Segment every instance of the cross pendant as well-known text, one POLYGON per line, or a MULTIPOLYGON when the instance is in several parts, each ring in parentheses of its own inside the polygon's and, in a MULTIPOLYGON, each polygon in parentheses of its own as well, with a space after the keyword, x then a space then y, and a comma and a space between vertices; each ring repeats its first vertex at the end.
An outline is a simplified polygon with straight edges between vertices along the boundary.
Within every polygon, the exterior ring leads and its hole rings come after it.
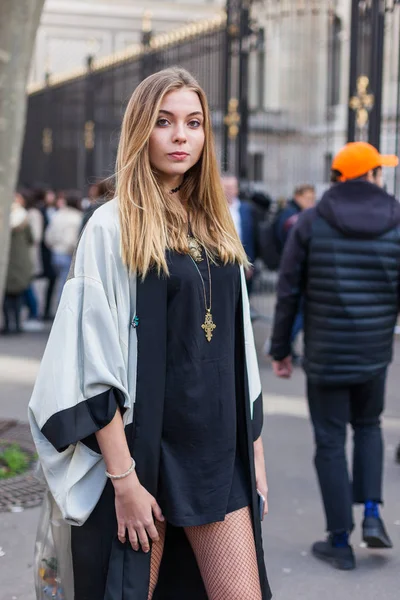
POLYGON ((216 328, 216 326, 213 321, 212 316, 212 315, 209 308, 207 311, 205 317, 205 321, 203 325, 202 323, 202 327, 205 333, 207 341, 210 342, 212 338, 213 334, 213 332, 216 328))

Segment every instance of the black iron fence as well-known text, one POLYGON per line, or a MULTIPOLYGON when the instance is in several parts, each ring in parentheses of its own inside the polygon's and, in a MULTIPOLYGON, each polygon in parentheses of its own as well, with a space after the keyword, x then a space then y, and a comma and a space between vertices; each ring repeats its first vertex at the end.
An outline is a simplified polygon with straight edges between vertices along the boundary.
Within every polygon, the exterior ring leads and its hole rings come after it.
POLYGON ((96 61, 89 57, 87 68, 64 78, 49 77, 47 85, 29 95, 27 126, 22 158, 20 180, 27 185, 44 184, 57 188, 83 188, 95 177, 112 175, 113 171, 121 121, 125 107, 133 91, 140 81, 149 74, 168 66, 177 64, 186 68, 197 76, 206 90, 213 116, 218 145, 220 148, 223 117, 224 93, 220 79, 224 69, 225 28, 221 19, 204 25, 189 27, 179 32, 155 38, 152 44, 137 47, 108 59, 96 61))
MULTIPOLYGON (((89 57, 86 66, 67 76, 48 75, 47 83, 36 87, 29 95, 27 127, 19 180, 26 185, 45 185, 57 188, 85 188, 92 179, 112 174, 123 111, 133 90, 145 76, 162 68, 176 64, 183 66, 196 76, 208 95, 212 112, 217 148, 222 168, 237 172, 245 185, 268 192, 274 197, 288 197, 297 183, 316 183, 321 190, 327 185, 332 154, 345 142, 350 131, 351 137, 370 139, 376 143, 380 133, 381 148, 385 151, 399 151, 400 73, 400 4, 394 0, 348 0, 347 5, 330 0, 252 0, 229 0, 227 20, 222 17, 185 27, 171 33, 152 38, 149 30, 143 33, 143 43, 113 56, 99 60, 89 57), (349 60, 351 47, 353 60, 349 60)), ((398 169, 389 180, 389 189, 400 194, 400 178, 398 169)))

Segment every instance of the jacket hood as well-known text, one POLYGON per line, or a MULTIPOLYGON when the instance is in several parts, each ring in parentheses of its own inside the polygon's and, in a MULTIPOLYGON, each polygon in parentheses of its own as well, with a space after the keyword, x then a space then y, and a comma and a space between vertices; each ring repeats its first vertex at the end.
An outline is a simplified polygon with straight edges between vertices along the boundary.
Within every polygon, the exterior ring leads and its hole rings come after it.
POLYGON ((396 198, 374 184, 363 181, 348 181, 333 186, 326 192, 317 206, 317 213, 322 217, 333 227, 345 235, 360 238, 373 238, 378 237, 400 225, 400 205, 396 198))

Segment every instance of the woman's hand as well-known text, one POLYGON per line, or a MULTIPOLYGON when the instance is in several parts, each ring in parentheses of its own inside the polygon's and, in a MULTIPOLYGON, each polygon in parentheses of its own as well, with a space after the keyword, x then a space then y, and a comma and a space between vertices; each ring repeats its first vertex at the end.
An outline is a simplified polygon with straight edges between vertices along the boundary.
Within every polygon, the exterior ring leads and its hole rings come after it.
POLYGON ((145 553, 149 552, 150 548, 149 538, 154 542, 159 541, 159 536, 154 521, 154 517, 159 521, 164 521, 161 509, 153 496, 141 485, 135 472, 123 479, 113 481, 115 492, 115 504, 118 527, 118 539, 124 544, 126 540, 126 530, 128 530, 129 540, 134 551, 138 551, 140 546, 145 553))
POLYGON ((263 444, 261 436, 254 442, 254 457, 255 463, 256 485, 257 489, 262 495, 265 499, 263 518, 268 512, 268 488, 266 472, 265 463, 263 444))

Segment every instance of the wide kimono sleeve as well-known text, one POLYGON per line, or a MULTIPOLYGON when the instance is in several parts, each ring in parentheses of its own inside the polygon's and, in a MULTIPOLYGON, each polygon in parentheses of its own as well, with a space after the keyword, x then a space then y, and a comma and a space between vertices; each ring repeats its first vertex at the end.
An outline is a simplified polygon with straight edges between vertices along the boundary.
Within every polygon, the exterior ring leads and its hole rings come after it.
POLYGON ((124 271, 120 264, 118 245, 113 239, 118 234, 108 225, 103 227, 100 217, 89 225, 81 237, 71 269, 70 276, 65 286, 29 405, 29 416, 32 432, 46 480, 65 518, 73 522, 83 522, 95 504, 83 496, 88 493, 97 502, 105 483, 103 462, 93 435, 112 420, 118 407, 124 412, 131 408, 127 377, 127 357, 128 353, 126 332, 129 328, 129 294, 122 295, 124 271))
POLYGON ((251 321, 249 300, 248 296, 245 276, 243 268, 241 268, 241 280, 242 298, 243 318, 244 336, 245 358, 247 377, 249 401, 250 401, 250 412, 252 424, 252 432, 254 441, 260 437, 263 425, 264 418, 263 407, 263 398, 261 382, 254 339, 254 335, 251 321))

